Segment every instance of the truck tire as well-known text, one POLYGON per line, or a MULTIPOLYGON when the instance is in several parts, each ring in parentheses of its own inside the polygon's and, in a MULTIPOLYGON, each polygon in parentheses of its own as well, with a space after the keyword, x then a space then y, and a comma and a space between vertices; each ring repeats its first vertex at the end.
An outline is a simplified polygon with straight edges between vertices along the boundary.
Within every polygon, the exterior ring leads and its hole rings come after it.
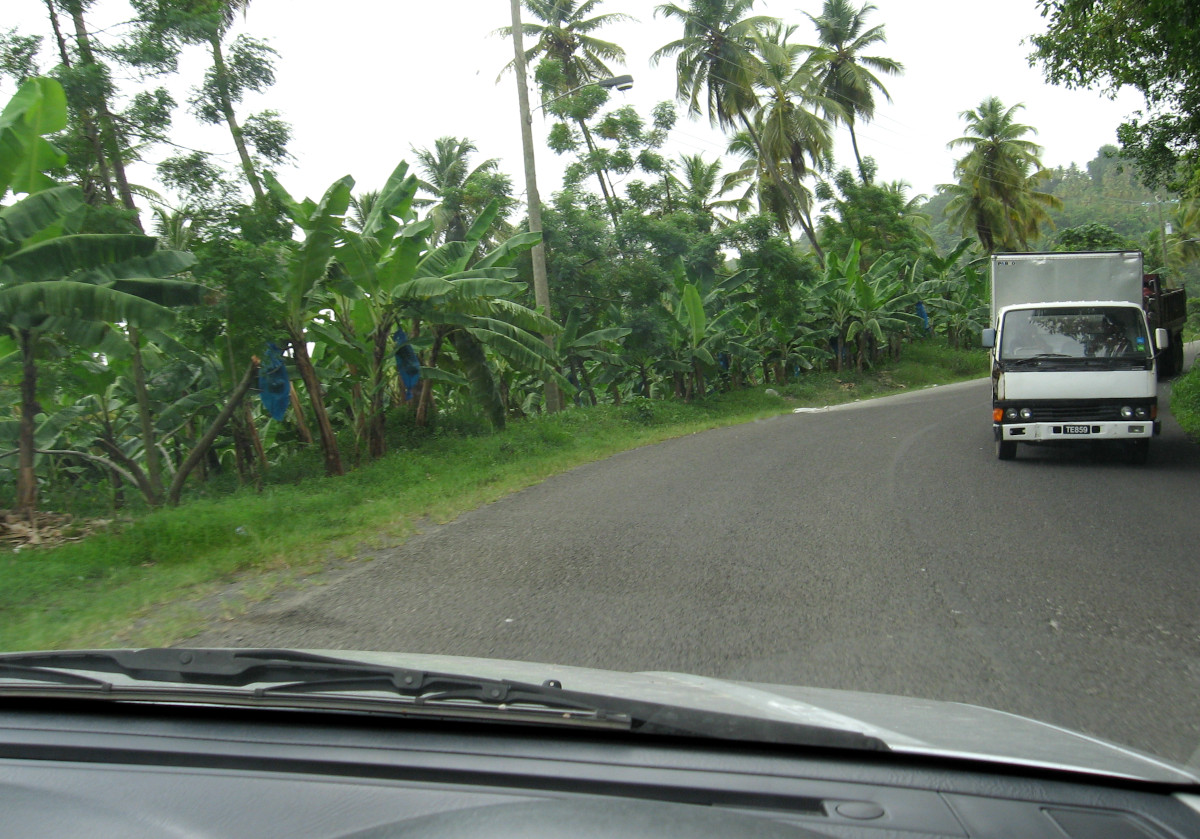
POLYGON ((1138 439, 1130 442, 1127 449, 1129 462, 1135 465, 1142 465, 1147 462, 1150 442, 1148 439, 1138 439))
POLYGON ((1017 443, 1013 441, 998 440, 996 446, 997 456, 999 460, 1014 460, 1016 456, 1017 443))

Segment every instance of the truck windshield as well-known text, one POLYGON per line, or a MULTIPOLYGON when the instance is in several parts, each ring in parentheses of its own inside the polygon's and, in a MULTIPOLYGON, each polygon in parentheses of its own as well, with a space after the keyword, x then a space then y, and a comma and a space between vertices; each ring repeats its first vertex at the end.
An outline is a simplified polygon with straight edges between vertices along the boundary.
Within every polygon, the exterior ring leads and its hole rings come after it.
POLYGON ((1000 340, 1000 358, 1010 360, 1043 357, 1078 358, 1110 358, 1143 359, 1150 353, 1150 346, 1141 311, 1130 307, 1066 307, 1015 309, 1005 313, 1000 340))

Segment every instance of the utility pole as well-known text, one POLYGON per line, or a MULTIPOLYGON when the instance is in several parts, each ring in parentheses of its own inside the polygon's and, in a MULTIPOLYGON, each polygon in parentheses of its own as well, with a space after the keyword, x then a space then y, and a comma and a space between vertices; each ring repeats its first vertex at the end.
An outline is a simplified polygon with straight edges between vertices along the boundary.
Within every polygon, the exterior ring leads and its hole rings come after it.
MULTIPOLYGON (((517 83, 523 147, 529 228, 530 232, 542 234, 541 204, 536 182, 536 170, 532 132, 532 117, 527 89, 525 56, 523 45, 523 33, 520 15, 520 0, 510 0, 515 57, 514 66, 517 83)), ((531 251, 533 278, 536 303, 546 317, 552 317, 546 270, 544 242, 539 242, 531 251)), ((562 408, 562 396, 557 384, 549 378, 545 383, 545 405, 547 412, 556 412, 562 408)), ((545 336, 546 343, 553 351, 554 341, 552 336, 545 336)))

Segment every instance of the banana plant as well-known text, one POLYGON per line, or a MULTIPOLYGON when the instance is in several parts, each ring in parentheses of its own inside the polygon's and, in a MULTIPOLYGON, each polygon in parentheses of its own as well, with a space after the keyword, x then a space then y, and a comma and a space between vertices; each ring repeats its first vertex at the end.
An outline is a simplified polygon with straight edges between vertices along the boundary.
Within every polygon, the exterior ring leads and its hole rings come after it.
POLYGON ((661 305, 668 316, 666 320, 675 337, 674 357, 662 360, 660 367, 676 380, 676 394, 688 400, 704 395, 707 389, 705 373, 719 366, 715 354, 724 353, 752 354, 753 350, 733 327, 742 306, 749 298, 738 291, 753 275, 753 270, 745 269, 712 283, 710 288, 702 294, 700 285, 689 280, 683 263, 680 259, 674 267, 675 293, 665 295, 661 305), (710 318, 707 310, 720 310, 710 318))
POLYGON ((590 329, 583 322, 581 310, 577 306, 569 312, 561 334, 556 338, 556 351, 565 368, 569 370, 581 389, 586 392, 593 405, 599 404, 588 367, 617 368, 625 367, 620 356, 602 348, 607 344, 614 344, 630 334, 632 329, 625 327, 613 327, 590 329))
POLYGON ((847 333, 848 340, 857 342, 856 366, 859 372, 891 341, 895 341, 909 327, 921 324, 915 309, 918 295, 906 288, 907 284, 903 274, 904 262, 901 257, 876 260, 866 272, 856 276, 851 287, 853 304, 853 321, 847 333))
POLYGON ((367 437, 370 456, 376 458, 385 454, 384 415, 385 398, 392 384, 386 375, 392 336, 401 313, 393 298, 397 286, 412 279, 421 256, 428 250, 428 241, 433 229, 432 221, 416 219, 412 209, 419 182, 416 176, 409 174, 406 162, 399 163, 382 189, 363 205, 368 211, 355 227, 345 228, 335 253, 338 269, 346 280, 331 291, 331 307, 334 313, 333 321, 315 322, 310 329, 326 343, 326 347, 344 362, 354 378, 352 404, 357 435, 367 437))
POLYGON ((904 262, 901 257, 877 260, 865 271, 861 263, 861 242, 855 239, 844 258, 837 254, 829 254, 822 280, 815 285, 813 292, 824 310, 835 354, 835 369, 841 371, 853 342, 856 350, 856 366, 859 371, 894 337, 909 327, 921 323, 914 310, 918 297, 903 275, 904 262))
POLYGON ((30 512, 36 507, 37 494, 33 460, 33 419, 36 412, 37 352, 42 336, 84 324, 124 322, 131 325, 162 326, 175 320, 171 307, 199 303, 205 289, 195 283, 166 279, 189 268, 195 260, 189 253, 159 250, 153 237, 130 235, 96 235, 61 233, 46 238, 47 231, 65 227, 76 209, 82 206, 82 194, 71 186, 34 193, 0 213, 0 323, 16 340, 22 353, 22 413, 24 420, 18 482, 18 508, 30 512))
POLYGON ((22 368, 22 401, 16 507, 31 517, 39 499, 34 460, 36 447, 34 422, 37 411, 37 349, 42 336, 88 324, 123 322, 133 327, 164 325, 174 320, 172 307, 199 303, 205 291, 201 285, 169 278, 188 269, 196 260, 187 252, 159 250, 156 239, 144 235, 78 234, 84 207, 83 193, 76 187, 54 185, 45 170, 61 165, 62 155, 42 136, 66 126, 66 102, 58 83, 36 78, 27 82, 0 115, 0 201, 6 189, 30 193, 0 210, 0 328, 11 334, 20 348, 22 368))
POLYGON ((552 380, 569 393, 575 389, 556 369, 559 359, 544 339, 562 331, 553 320, 515 301, 527 288, 514 280, 518 273, 511 263, 541 240, 538 233, 520 233, 504 241, 490 251, 475 257, 485 236, 499 216, 499 204, 493 200, 476 219, 463 241, 448 241, 420 257, 413 269, 413 278, 396 286, 391 294, 399 314, 428 325, 432 332, 430 350, 417 408, 417 424, 426 423, 432 400, 433 369, 437 369, 449 341, 461 374, 495 426, 504 426, 504 400, 487 354, 491 353, 516 368, 533 372, 545 380, 552 380))
POLYGON ((344 471, 340 450, 326 408, 319 381, 309 355, 307 330, 314 316, 326 301, 330 269, 337 245, 345 233, 345 214, 349 206, 354 181, 349 175, 335 181, 326 191, 318 203, 308 199, 298 203, 269 172, 263 176, 272 195, 279 201, 288 217, 304 233, 304 239, 295 245, 288 257, 280 284, 273 292, 284 308, 284 326, 290 341, 296 366, 308 393, 318 427, 327 475, 343 475, 344 471))
POLYGON ((926 279, 916 285, 916 293, 930 311, 932 329, 944 333, 952 346, 958 348, 984 328, 988 323, 989 295, 986 257, 965 258, 976 240, 966 237, 949 253, 944 256, 928 252, 921 261, 920 268, 926 279))
POLYGON ((56 80, 40 77, 27 80, 0 113, 0 199, 10 190, 16 194, 32 194, 58 185, 47 173, 66 164, 66 156, 48 140, 46 136, 63 130, 67 124, 67 108, 65 92, 56 80))

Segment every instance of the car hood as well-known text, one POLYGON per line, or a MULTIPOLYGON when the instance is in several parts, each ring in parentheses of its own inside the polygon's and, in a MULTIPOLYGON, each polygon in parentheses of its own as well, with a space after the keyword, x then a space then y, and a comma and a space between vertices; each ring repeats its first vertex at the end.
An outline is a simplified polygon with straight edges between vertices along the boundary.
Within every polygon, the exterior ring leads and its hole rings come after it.
POLYGON ((309 652, 396 667, 538 684, 554 678, 567 690, 734 715, 846 730, 880 739, 895 753, 973 760, 1062 771, 1081 772, 1158 783, 1200 785, 1200 773, 1158 757, 1085 734, 1010 713, 967 704, 851 691, 734 681, 673 672, 625 672, 528 662, 435 655, 323 650, 309 652))

